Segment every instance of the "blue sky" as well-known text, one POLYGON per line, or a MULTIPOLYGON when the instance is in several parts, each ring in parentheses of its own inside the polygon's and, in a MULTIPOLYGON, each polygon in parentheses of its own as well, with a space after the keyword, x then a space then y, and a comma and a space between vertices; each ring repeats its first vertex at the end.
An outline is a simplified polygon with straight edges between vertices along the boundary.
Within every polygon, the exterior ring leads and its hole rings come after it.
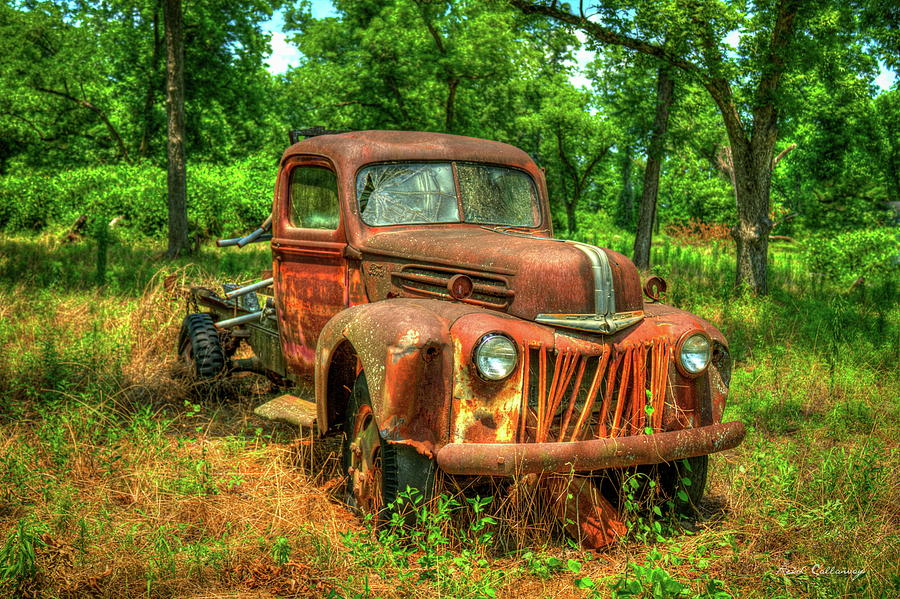
MULTIPOLYGON (((268 60, 269 71, 276 74, 281 74, 299 63, 300 53, 294 46, 287 42, 285 35, 282 31, 284 23, 281 12, 276 11, 272 18, 263 27, 272 33, 272 53, 268 60)), ((320 18, 337 15, 330 0, 312 0, 311 5, 313 17, 320 18)), ((889 71, 882 65, 880 73, 875 80, 875 84, 885 91, 896 81, 896 74, 889 71)), ((581 68, 593 59, 594 53, 584 47, 576 52, 576 64, 581 68)), ((590 82, 580 73, 571 78, 573 83, 577 86, 590 87, 590 82)), ((740 37, 739 32, 735 31, 725 39, 726 43, 736 47, 740 37)), ((580 40, 584 42, 583 35, 577 34, 580 40)))
MULTIPOLYGON (((282 31, 284 24, 283 16, 280 11, 276 11, 273 16, 263 27, 272 33, 272 55, 268 58, 269 71, 276 74, 281 74, 285 72, 291 67, 296 66, 299 62, 300 53, 295 47, 286 41, 286 36, 282 31)), ((315 18, 320 18, 337 15, 330 0, 312 0, 312 13, 315 18)))

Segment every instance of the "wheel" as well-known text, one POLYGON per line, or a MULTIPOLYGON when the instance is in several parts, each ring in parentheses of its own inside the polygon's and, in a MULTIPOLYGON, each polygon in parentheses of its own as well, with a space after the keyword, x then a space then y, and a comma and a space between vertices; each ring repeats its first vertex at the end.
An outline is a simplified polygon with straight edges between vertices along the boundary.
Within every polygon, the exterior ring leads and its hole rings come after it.
POLYGON ((213 323, 212 317, 206 313, 193 313, 184 318, 179 336, 178 355, 192 367, 193 373, 198 379, 211 379, 220 375, 225 369, 225 355, 218 332, 213 323))
POLYGON ((667 501, 672 501, 676 513, 683 516, 689 516, 696 512, 705 492, 708 464, 708 456, 699 456, 674 462, 600 471, 595 477, 595 482, 603 495, 615 506, 621 509, 625 504, 625 498, 627 494, 639 505, 663 504, 667 501), (682 479, 687 479, 691 484, 684 483, 682 479), (655 487, 649 483, 654 480, 655 487), (629 483, 634 486, 626 488, 629 483))
POLYGON ((690 515, 697 512, 700 503, 704 495, 706 486, 709 456, 703 455, 656 466, 659 483, 664 494, 671 498, 674 503, 676 512, 683 515, 690 515))
POLYGON ((350 397, 343 454, 347 485, 348 504, 363 514, 373 514, 380 523, 389 520, 393 513, 399 513, 407 523, 415 522, 415 511, 406 500, 400 506, 396 503, 402 492, 409 490, 411 496, 419 496, 423 502, 430 500, 433 494, 435 466, 434 461, 420 454, 408 445, 386 443, 381 437, 371 404, 367 382, 363 372, 357 379, 350 397))

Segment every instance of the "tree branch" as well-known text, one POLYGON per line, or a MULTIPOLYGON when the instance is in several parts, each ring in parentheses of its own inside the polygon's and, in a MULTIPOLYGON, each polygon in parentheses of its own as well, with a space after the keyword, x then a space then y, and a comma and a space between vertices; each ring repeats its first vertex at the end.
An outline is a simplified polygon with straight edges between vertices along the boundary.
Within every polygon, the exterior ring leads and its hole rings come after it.
POLYGON ((415 4, 419 7, 421 16, 424 23, 434 41, 437 48, 440 54, 446 56, 446 51, 443 42, 443 40, 431 21, 427 17, 425 10, 425 3, 421 0, 415 0, 415 4))
POLYGON ((584 14, 577 16, 559 8, 556 2, 547 5, 525 0, 509 0, 510 4, 525 14, 538 14, 552 18, 576 27, 587 33, 593 38, 603 43, 622 46, 663 60, 683 70, 693 73, 699 73, 701 69, 694 63, 669 51, 664 47, 622 34, 614 32, 588 19, 584 14))
POLYGON ((721 74, 723 66, 723 57, 713 36, 710 23, 699 22, 696 18, 694 22, 701 33, 699 37, 702 55, 708 71, 708 77, 703 79, 702 83, 718 106, 732 144, 737 143, 746 143, 746 136, 744 126, 734 100, 730 84, 721 74))
POLYGON ((776 18, 772 31, 767 59, 764 64, 768 65, 759 81, 755 95, 753 143, 762 143, 764 147, 773 146, 777 135, 777 111, 775 94, 786 68, 785 51, 794 34, 796 17, 799 9, 798 0, 779 0, 776 18))
POLYGON ((39 86, 32 86, 37 91, 58 96, 73 102, 92 111, 100 118, 107 128, 117 145, 122 158, 127 162, 131 161, 126 147, 121 137, 116 129, 109 119, 101 109, 86 100, 80 99, 73 96, 68 93, 39 86))
POLYGON ((49 141, 53 141, 57 138, 52 138, 46 137, 36 124, 32 121, 21 115, 13 112, 3 111, 1 114, 8 116, 21 121, 26 124, 29 128, 33 130, 40 140, 45 142, 49 141))
POLYGON ((579 188, 583 189, 590 174, 597 165, 609 152, 612 146, 611 145, 606 147, 601 151, 597 153, 588 165, 582 175, 579 184, 579 188))
MULTIPOLYGON (((569 174, 575 187, 572 194, 577 198, 580 194, 580 187, 576 169, 570 160, 564 149, 564 146, 561 127, 558 124, 555 130, 555 134, 557 141, 558 152, 560 160, 569 174)), ((565 202, 569 203, 568 198, 565 202)))
POLYGON ((797 143, 792 143, 778 154, 772 161, 772 169, 774 170, 780 161, 790 152, 797 147, 797 143))

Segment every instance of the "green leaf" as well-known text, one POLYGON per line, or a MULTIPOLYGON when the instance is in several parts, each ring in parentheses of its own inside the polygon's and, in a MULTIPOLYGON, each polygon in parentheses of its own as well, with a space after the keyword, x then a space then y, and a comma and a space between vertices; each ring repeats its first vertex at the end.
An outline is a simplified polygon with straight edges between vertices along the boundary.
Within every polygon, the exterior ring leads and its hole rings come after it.
POLYGON ((576 578, 574 581, 575 588, 584 589, 589 589, 594 587, 595 583, 593 579, 589 577, 584 577, 580 578, 576 578))

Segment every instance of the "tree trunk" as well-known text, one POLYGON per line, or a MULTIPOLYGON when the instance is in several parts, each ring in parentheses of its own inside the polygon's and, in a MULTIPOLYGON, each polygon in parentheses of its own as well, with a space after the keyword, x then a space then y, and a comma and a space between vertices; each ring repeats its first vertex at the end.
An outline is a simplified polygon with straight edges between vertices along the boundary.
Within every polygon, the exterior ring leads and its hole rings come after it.
POLYGON ((665 68, 658 68, 656 112, 648 150, 638 222, 633 252, 634 262, 638 269, 647 270, 650 265, 650 252, 652 240, 653 225, 656 213, 660 171, 664 150, 664 139, 668 128, 669 112, 674 99, 674 81, 668 74, 665 68))
POLYGON ((142 158, 148 153, 151 134, 153 128, 153 108, 158 90, 157 85, 158 81, 157 77, 160 55, 159 20, 160 0, 155 3, 152 25, 153 29, 153 45, 147 80, 147 86, 143 111, 143 123, 141 139, 139 146, 139 154, 142 158))
POLYGON ((633 155, 631 146, 625 145, 621 154, 621 166, 622 188, 619 197, 619 204, 617 208, 616 220, 618 225, 624 228, 629 228, 633 225, 634 207, 634 192, 632 178, 633 155))
POLYGON ((566 201, 566 208, 568 232, 570 237, 574 235, 577 229, 576 207, 578 203, 578 198, 576 197, 566 201))
POLYGON ((167 186, 168 190, 168 249, 166 255, 170 259, 189 252, 186 206, 186 173, 184 143, 184 92, 183 69, 183 26, 181 0, 166 0, 164 17, 167 54, 166 67, 166 99, 168 130, 167 150, 168 162, 167 186))
POLYGON ((448 88, 448 92, 445 111, 445 129, 447 133, 453 133, 454 119, 455 99, 457 94, 458 86, 460 82, 459 78, 454 77, 447 80, 448 88))
POLYGON ((893 201, 900 201, 900 143, 897 142, 896 136, 888 135, 888 139, 889 149, 887 159, 887 178, 888 184, 887 188, 888 194, 888 198, 893 201))
POLYGON ((738 222, 730 232, 736 243, 736 287, 747 287, 756 295, 767 295, 767 271, 768 237, 773 225, 769 217, 772 154, 775 144, 732 143, 731 151, 733 163, 735 192, 738 215, 738 222))

